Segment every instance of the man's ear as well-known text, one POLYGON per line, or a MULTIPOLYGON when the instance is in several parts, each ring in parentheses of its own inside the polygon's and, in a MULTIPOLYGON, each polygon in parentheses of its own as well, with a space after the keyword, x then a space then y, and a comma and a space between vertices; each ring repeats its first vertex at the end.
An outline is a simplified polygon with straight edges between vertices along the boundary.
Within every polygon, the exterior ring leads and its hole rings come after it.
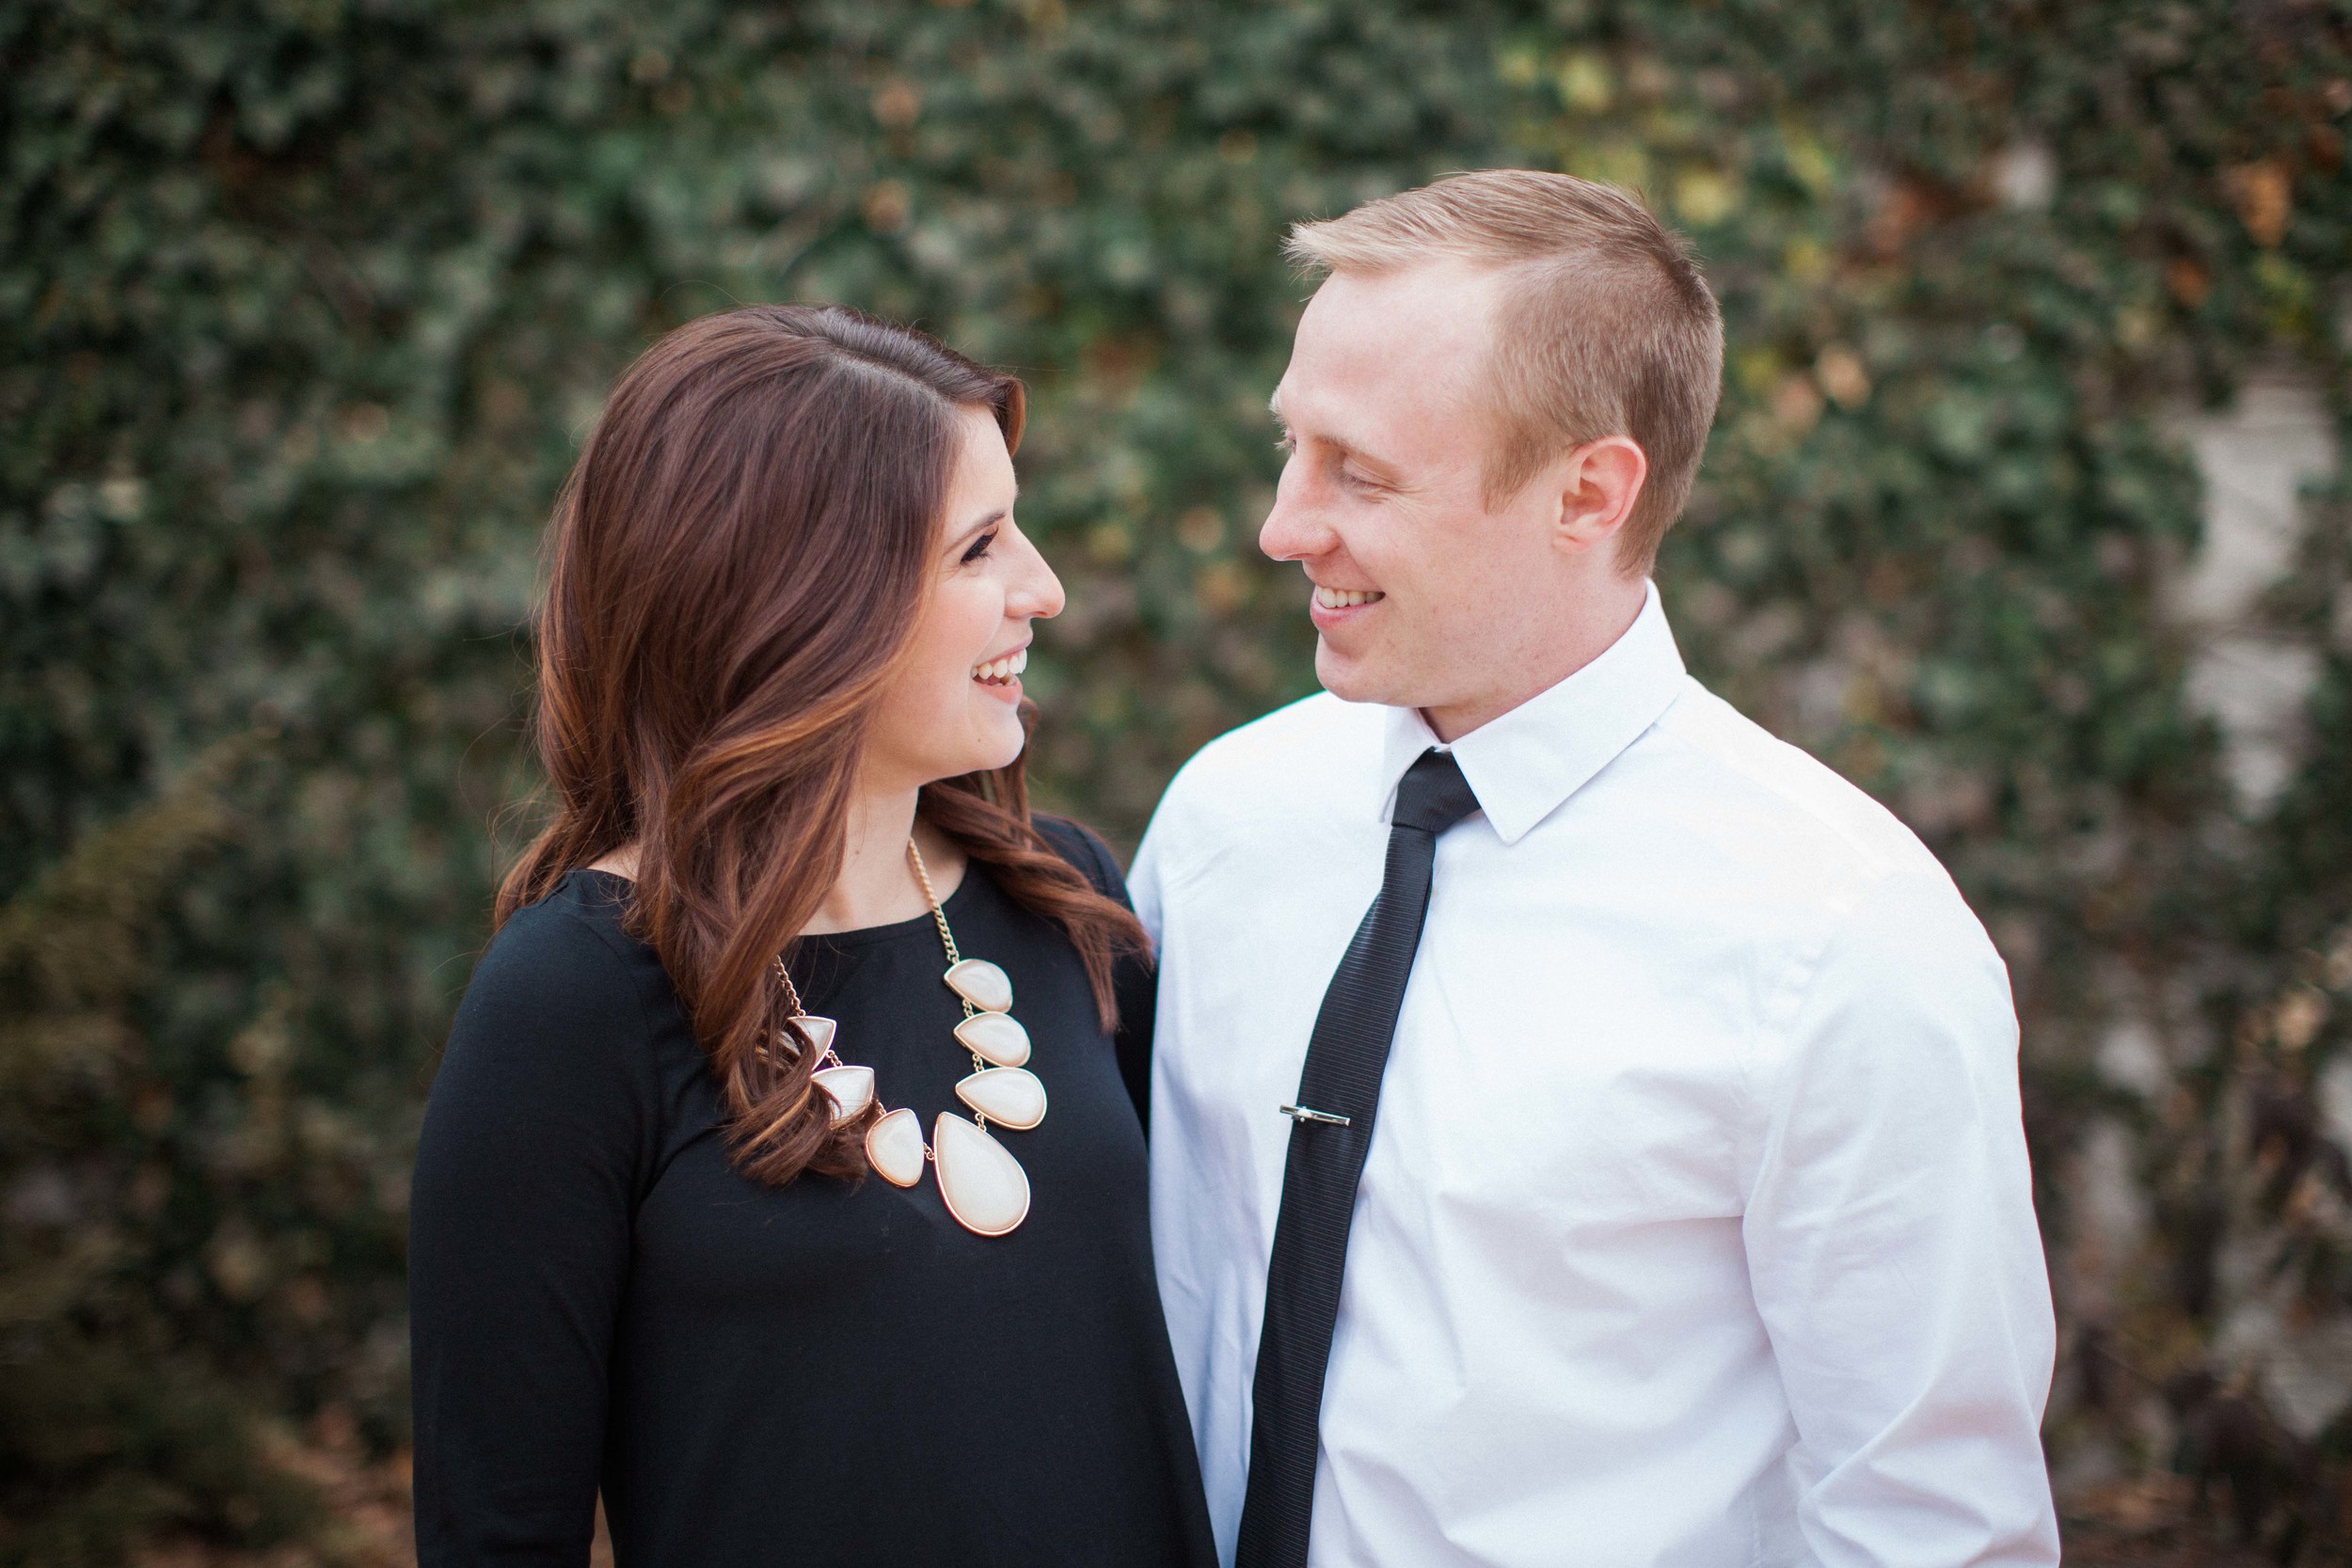
POLYGON ((1578 552, 1612 546, 1631 515, 1646 480, 1647 459, 1642 448, 1628 436, 1609 436, 1581 445, 1569 454, 1559 481, 1561 505, 1556 538, 1563 547, 1578 552))

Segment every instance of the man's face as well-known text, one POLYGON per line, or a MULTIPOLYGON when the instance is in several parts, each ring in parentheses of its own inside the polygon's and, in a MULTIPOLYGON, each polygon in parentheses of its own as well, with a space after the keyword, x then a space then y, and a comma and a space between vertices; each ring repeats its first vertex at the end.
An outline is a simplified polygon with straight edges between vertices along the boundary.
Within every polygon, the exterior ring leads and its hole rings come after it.
POLYGON ((1534 483, 1492 513, 1485 505, 1484 467, 1502 432, 1486 392, 1501 281, 1499 274, 1449 261, 1374 276, 1333 275, 1306 308, 1274 405, 1289 454, 1260 546, 1274 560, 1299 560, 1315 589, 1310 613, 1319 634, 1315 667, 1323 686, 1344 700, 1423 708, 1445 734, 1444 714, 1485 713, 1502 692, 1517 693, 1557 613, 1553 537, 1560 499, 1534 483))

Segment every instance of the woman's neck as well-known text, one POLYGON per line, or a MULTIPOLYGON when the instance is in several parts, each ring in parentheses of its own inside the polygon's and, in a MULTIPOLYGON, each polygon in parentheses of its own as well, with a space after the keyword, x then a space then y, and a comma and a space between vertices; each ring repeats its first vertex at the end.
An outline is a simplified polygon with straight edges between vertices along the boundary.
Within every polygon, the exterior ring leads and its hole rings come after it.
MULTIPOLYGON (((905 853, 910 832, 917 844, 937 895, 944 904, 960 884, 968 863, 962 850, 929 824, 916 821, 917 789, 861 788, 851 796, 841 872, 803 930, 803 934, 845 931, 896 923, 927 913, 930 908, 905 853)), ((633 843, 600 859, 590 867, 635 879, 639 848, 633 843)))
POLYGON ((844 931, 896 923, 928 913, 930 906, 910 864, 907 847, 911 833, 916 842, 938 897, 944 902, 961 882, 966 859, 951 841, 916 818, 917 789, 861 788, 851 796, 841 872, 803 931, 807 933, 844 931))

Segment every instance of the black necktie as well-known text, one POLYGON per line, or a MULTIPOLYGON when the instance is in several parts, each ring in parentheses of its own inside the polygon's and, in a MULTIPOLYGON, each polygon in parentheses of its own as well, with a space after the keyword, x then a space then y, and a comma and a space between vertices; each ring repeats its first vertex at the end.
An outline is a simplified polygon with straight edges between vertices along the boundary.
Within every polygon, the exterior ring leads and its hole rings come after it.
POLYGON ((1426 914, 1438 835, 1479 807, 1453 755, 1431 749, 1415 761, 1399 784, 1382 887, 1331 980, 1311 1037, 1296 1104, 1281 1108, 1293 1118, 1254 1381, 1251 1455, 1234 1568, 1303 1568, 1307 1559, 1326 1369, 1339 1304, 1353 1203, 1373 1132, 1381 1079, 1426 914))

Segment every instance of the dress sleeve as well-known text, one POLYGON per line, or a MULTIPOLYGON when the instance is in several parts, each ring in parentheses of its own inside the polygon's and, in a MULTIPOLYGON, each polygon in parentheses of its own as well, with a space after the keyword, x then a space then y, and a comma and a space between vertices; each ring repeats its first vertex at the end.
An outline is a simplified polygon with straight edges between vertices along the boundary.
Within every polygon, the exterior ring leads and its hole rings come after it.
MULTIPOLYGON (((1156 970, 1149 954, 1123 955, 1114 968, 1114 988, 1119 1022, 1114 1042, 1120 1074, 1147 1136, 1150 1126, 1149 1103, 1153 1030, 1156 1008, 1156 970)), ((1134 906, 1115 857, 1101 838, 1084 826, 1066 818, 1038 814, 1033 821, 1049 845, 1066 861, 1085 875, 1097 892, 1132 910, 1134 906)))
POLYGON ((1846 918, 1806 982, 1775 1059, 1765 1063, 1744 1230, 1755 1300, 1770 1335, 1798 1433, 1793 1464, 1808 1560, 1835 1568, 1899 1562, 2036 1567, 2059 1560, 2056 1522, 2039 1433, 2055 1350, 2052 1305, 2031 1195, 2017 1075, 2017 1030, 2003 966, 1977 921, 1940 873, 1904 872, 1884 878, 1846 918))
POLYGON ((642 1172, 650 1169, 659 1124, 645 1005, 621 954, 578 915, 539 906, 515 917, 482 961, 461 1006, 427 1105, 415 1169, 410 1224, 415 1517, 421 1568, 485 1564, 580 1567, 589 1560, 606 1427, 610 1351, 629 1260, 632 1218, 642 1172))

